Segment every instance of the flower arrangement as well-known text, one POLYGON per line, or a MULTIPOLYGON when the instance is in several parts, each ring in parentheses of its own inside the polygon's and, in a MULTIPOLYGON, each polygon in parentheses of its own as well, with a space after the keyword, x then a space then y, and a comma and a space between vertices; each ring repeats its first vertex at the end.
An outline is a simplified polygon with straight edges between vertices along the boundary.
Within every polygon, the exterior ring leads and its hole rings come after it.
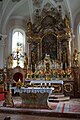
POLYGON ((24 87, 24 82, 22 82, 21 85, 21 87, 24 87))
POLYGON ((4 84, 3 80, 1 80, 0 83, 0 85, 4 84))
POLYGON ((16 81, 16 87, 21 88, 21 83, 22 85, 20 78, 17 83, 16 81))
POLYGON ((71 69, 67 68, 66 70, 56 69, 50 70, 50 73, 49 73, 51 76, 51 78, 66 78, 66 77, 70 78, 71 76, 71 72, 72 74, 71 69))
POLYGON ((42 68, 39 68, 35 69, 35 72, 32 72, 32 70, 28 68, 27 73, 27 79, 32 79, 30 78, 37 79, 45 79, 49 80, 57 78, 62 78, 60 79, 64 78, 68 78, 66 77, 70 78, 72 73, 71 69, 69 68, 68 68, 64 70, 58 67, 56 68, 47 66, 45 67, 44 65, 42 68), (47 67, 48 67, 49 68, 45 68, 47 67))
POLYGON ((66 74, 68 78, 71 78, 72 72, 70 68, 69 67, 66 71, 66 74))
POLYGON ((27 79, 31 79, 33 74, 33 73, 31 69, 28 69, 27 72, 27 79))
POLYGON ((66 76, 66 72, 63 70, 61 70, 61 75, 64 79, 66 76))

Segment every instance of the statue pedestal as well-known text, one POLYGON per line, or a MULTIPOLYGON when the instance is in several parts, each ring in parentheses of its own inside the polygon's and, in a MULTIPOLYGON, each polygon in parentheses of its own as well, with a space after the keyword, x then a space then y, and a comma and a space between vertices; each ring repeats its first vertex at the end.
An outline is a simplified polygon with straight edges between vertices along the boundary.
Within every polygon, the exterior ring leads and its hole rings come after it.
POLYGON ((12 93, 11 95, 10 91, 6 91, 5 94, 5 100, 3 104, 4 107, 9 106, 13 107, 14 105, 12 97, 12 93))

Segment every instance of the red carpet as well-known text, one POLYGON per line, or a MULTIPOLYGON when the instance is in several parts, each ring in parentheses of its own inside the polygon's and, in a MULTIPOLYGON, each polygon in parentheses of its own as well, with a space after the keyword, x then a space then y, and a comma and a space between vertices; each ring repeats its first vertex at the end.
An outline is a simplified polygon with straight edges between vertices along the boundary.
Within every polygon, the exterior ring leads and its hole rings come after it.
POLYGON ((70 107, 69 111, 72 112, 79 112, 80 114, 80 104, 76 105, 70 105, 70 107))
POLYGON ((0 101, 3 100, 4 100, 4 93, 0 93, 0 101))
POLYGON ((78 101, 72 102, 75 100, 69 100, 71 101, 61 102, 56 102, 58 103, 54 102, 55 103, 49 102, 48 104, 49 108, 53 110, 55 112, 68 113, 80 113, 80 102, 78 101))

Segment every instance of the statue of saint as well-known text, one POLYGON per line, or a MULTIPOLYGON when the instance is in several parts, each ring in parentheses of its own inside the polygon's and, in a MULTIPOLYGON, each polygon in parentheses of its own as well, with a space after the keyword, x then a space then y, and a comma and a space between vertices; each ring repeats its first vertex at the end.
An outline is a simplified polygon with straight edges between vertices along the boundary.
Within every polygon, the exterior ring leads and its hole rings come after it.
POLYGON ((13 64, 13 55, 11 53, 10 56, 8 58, 8 68, 12 68, 13 64))
POLYGON ((66 15, 65 14, 64 22, 66 27, 69 28, 70 24, 70 20, 68 16, 66 15))
POLYGON ((32 24, 30 18, 29 21, 27 24, 27 33, 30 37, 32 34, 32 24))
POLYGON ((77 49, 75 49, 73 55, 73 64, 74 66, 78 66, 78 53, 77 49))
POLYGON ((28 60, 27 55, 28 54, 24 53, 24 68, 26 68, 27 70, 28 60))

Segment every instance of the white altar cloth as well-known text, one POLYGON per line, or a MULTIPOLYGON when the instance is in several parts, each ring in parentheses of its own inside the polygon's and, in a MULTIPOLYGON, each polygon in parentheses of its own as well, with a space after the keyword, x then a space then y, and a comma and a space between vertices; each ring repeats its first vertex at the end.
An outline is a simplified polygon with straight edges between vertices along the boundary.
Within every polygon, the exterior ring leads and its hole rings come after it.
POLYGON ((31 79, 30 84, 35 83, 41 83, 41 84, 43 83, 48 84, 46 83, 52 84, 50 83, 59 84, 63 84, 63 80, 48 80, 50 81, 46 80, 32 80, 31 79))
POLYGON ((14 90, 14 94, 17 93, 51 93, 52 91, 53 90, 55 89, 53 88, 43 88, 37 87, 39 88, 29 87, 27 88, 23 87, 19 88, 15 87, 11 87, 12 90, 14 90))

